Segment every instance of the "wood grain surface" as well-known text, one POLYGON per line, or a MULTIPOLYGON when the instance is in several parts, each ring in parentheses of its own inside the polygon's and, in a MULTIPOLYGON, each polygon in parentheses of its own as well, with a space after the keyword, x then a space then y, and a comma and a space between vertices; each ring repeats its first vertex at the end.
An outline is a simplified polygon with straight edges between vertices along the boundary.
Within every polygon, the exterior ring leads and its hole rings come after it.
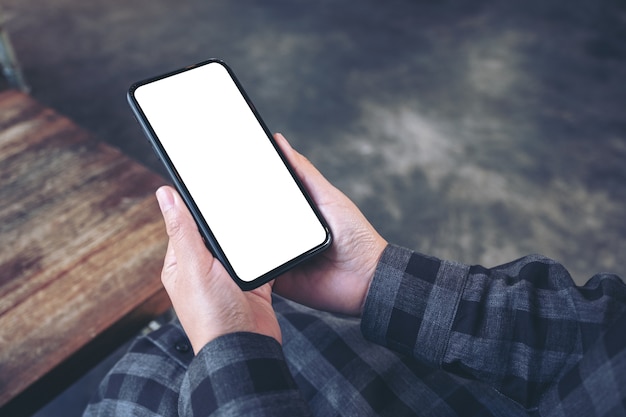
MULTIPOLYGON (((165 180, 114 149, 94 139, 68 119, 41 105, 26 95, 13 91, 0 93, 0 407, 12 400, 25 404, 33 402, 26 395, 40 380, 58 388, 69 383, 62 374, 81 374, 75 369, 83 365, 70 359, 88 347, 90 358, 103 357, 148 321, 170 307, 160 283, 160 271, 166 243, 164 228, 153 193, 165 180), (58 373, 65 363, 72 363, 72 369, 58 373)), ((51 393, 56 389, 39 386, 35 391, 51 393)))

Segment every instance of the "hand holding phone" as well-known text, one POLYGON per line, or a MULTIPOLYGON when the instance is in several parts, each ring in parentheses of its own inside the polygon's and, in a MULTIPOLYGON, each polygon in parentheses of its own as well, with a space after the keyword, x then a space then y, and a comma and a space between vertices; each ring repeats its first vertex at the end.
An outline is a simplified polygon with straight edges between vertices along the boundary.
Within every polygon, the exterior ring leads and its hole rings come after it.
POLYGON ((361 315, 369 288, 381 256, 387 245, 387 241, 380 235, 354 203, 344 194, 330 183, 311 163, 308 159, 293 149, 281 134, 276 134, 274 138, 324 216, 333 232, 333 243, 330 248, 301 267, 292 269, 283 274, 274 282, 273 291, 283 296, 315 309, 355 316, 361 315))
POLYGON ((256 288, 329 247, 332 239, 329 227, 296 177, 231 70, 221 61, 212 60, 133 84, 128 93, 129 103, 155 151, 166 167, 176 187, 189 209, 207 245, 240 287, 245 290, 256 288))
POLYGON ((175 310, 196 354, 209 342, 225 334, 239 332, 253 332, 271 337, 281 342, 281 332, 272 305, 271 297, 272 291, 271 282, 249 291, 241 291, 220 262, 208 251, 202 240, 195 223, 179 194, 169 186, 162 186, 156 193, 165 223, 169 241, 162 271, 161 279, 175 310))

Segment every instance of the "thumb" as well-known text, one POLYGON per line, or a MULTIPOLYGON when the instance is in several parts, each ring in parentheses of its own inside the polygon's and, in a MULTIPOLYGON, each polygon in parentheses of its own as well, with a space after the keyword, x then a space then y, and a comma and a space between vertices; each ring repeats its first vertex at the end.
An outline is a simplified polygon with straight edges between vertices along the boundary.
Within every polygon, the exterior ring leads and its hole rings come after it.
MULTIPOLYGON (((156 195, 163 217, 169 239, 168 248, 165 260, 163 274, 171 272, 173 277, 179 268, 197 268, 206 271, 206 266, 202 260, 207 259, 212 260, 212 257, 203 242, 196 225, 190 213, 178 193, 172 187, 164 186, 157 190, 156 195)), ((196 271, 179 271, 185 273, 198 272, 196 271)))
POLYGON ((178 263, 176 257, 176 255, 170 240, 168 244, 166 253, 161 274, 161 279, 164 286, 169 287, 170 285, 175 283, 177 275, 177 267, 178 263))
POLYGON ((332 201, 336 197, 333 193, 339 192, 305 156, 296 151, 282 134, 277 133, 273 136, 276 142, 294 170, 300 180, 315 202, 319 205, 323 205, 328 202, 332 201))

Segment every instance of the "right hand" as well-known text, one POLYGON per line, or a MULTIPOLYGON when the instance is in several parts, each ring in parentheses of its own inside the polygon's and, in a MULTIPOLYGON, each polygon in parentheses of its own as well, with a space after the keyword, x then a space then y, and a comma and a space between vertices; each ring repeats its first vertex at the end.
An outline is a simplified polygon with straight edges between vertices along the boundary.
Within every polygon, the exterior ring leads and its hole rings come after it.
POLYGON ((271 302, 271 282, 251 291, 242 291, 230 277, 224 267, 207 249, 192 217, 179 194, 172 187, 164 186, 157 191, 157 197, 165 223, 169 241, 161 276, 163 284, 171 300, 177 315, 189 339, 196 354, 209 342, 225 334, 237 332, 252 332, 269 336, 281 343, 281 332, 271 302))
POLYGON ((276 293, 312 308, 357 316, 361 315, 366 296, 380 257, 387 244, 363 215, 353 202, 326 180, 318 170, 307 159, 292 148, 281 134, 276 134, 274 137, 286 157, 328 223, 333 235, 333 243, 327 250, 277 278, 273 288, 276 293))

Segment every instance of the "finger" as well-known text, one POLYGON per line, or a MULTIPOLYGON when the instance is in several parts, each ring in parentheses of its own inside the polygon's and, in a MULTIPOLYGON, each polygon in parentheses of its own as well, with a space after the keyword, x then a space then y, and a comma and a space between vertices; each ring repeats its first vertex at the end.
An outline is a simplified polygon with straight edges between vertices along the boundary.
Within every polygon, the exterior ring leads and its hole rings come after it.
POLYGON ((298 152, 293 148, 291 146, 285 137, 280 133, 276 133, 274 137, 284 155, 285 155, 292 166, 297 172, 299 176, 308 174, 311 170, 317 171, 308 159, 298 152))
POLYGON ((276 133, 274 137, 281 150, 294 170, 304 186, 318 204, 322 204, 325 196, 325 192, 334 188, 313 164, 304 156, 291 147, 286 138, 281 133, 276 133))
POLYGON ((169 242, 168 247, 172 248, 170 253, 178 265, 194 266, 197 265, 202 268, 207 267, 201 262, 197 262, 207 257, 212 258, 205 246, 199 233, 196 225, 190 213, 179 195, 172 187, 165 186, 158 189, 156 194, 166 226, 166 230, 169 237, 169 242))
POLYGON ((161 275, 161 280, 164 286, 167 290, 175 284, 177 273, 177 262, 176 255, 173 248, 171 241, 168 241, 168 244, 165 256, 162 270, 161 275))

